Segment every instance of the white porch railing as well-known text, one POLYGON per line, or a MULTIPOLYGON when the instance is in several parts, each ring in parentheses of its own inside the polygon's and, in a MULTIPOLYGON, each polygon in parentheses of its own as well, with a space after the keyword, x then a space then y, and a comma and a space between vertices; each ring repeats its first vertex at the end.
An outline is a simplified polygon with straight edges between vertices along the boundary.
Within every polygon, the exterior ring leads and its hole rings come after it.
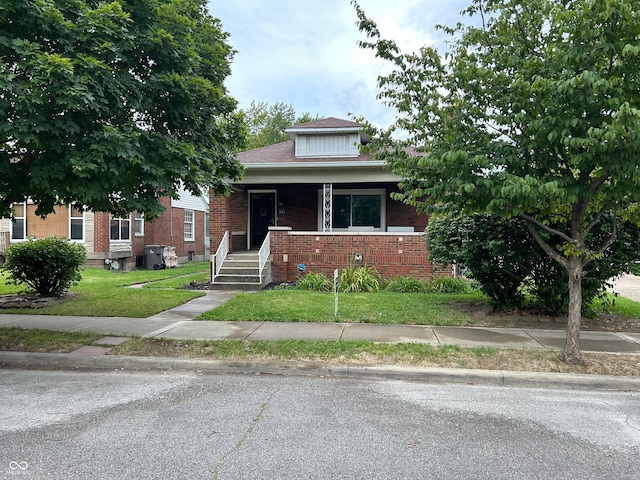
POLYGON ((262 283, 262 277, 264 268, 267 262, 270 255, 270 232, 268 232, 265 238, 259 251, 259 271, 260 283, 262 283))
POLYGON ((215 283, 215 279, 218 275, 223 264, 223 263, 227 256, 229 251, 229 233, 230 232, 226 231, 220 243, 216 252, 212 257, 211 262, 211 283, 215 283))

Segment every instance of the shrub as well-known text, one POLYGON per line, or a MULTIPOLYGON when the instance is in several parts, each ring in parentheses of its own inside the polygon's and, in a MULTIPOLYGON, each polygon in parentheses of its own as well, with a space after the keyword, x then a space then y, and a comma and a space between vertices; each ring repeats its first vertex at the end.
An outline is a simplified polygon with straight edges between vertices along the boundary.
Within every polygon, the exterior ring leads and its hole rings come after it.
POLYGON ((341 271, 339 279, 339 290, 342 292, 376 292, 381 289, 382 279, 379 273, 375 267, 362 266, 358 267, 351 267, 345 268, 341 271))
POLYGON ((80 266, 86 261, 86 251, 82 246, 65 239, 54 237, 35 240, 32 239, 11 245, 5 250, 6 261, 2 269, 8 272, 10 282, 17 285, 23 284, 42 296, 60 296, 71 286, 77 283, 81 278, 79 271, 80 266))
MULTIPOLYGON (((568 306, 568 273, 544 252, 530 234, 524 222, 517 218, 507 219, 484 214, 470 215, 448 215, 431 218, 427 229, 427 242, 430 253, 430 260, 435 263, 450 264, 455 261, 469 268, 471 278, 477 282, 481 291, 488 296, 500 307, 513 308, 521 307, 525 301, 524 292, 528 293, 529 300, 548 314, 557 315, 566 313, 568 306)), ((638 260, 640 249, 640 227, 618 218, 615 242, 602 254, 596 255, 593 261, 586 266, 582 286, 583 310, 588 311, 590 303, 605 292, 609 279, 629 270, 629 265, 638 260)), ((592 231, 588 247, 595 250, 612 235, 612 215, 605 214, 592 231)), ((540 231, 541 237, 553 248, 561 251, 564 240, 552 237, 548 232, 540 231)))
POLYGON ((470 288, 468 281, 458 278, 443 277, 441 278, 437 278, 429 282, 427 288, 430 293, 449 293, 460 294, 469 292, 470 288))
POLYGON ((326 275, 321 273, 309 272, 303 276, 298 280, 296 285, 299 289, 303 290, 307 290, 324 292, 328 292, 332 291, 333 287, 333 283, 326 275))
POLYGON ((427 285, 422 281, 414 277, 397 277, 391 280, 385 288, 385 290, 394 292, 405 293, 423 293, 427 291, 427 285))

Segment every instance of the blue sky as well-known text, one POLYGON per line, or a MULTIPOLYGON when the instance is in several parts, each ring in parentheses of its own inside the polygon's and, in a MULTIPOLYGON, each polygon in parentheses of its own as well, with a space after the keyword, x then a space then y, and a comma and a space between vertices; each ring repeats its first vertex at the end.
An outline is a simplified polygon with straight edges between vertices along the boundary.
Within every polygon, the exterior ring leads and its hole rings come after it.
MULTIPOLYGON (((323 117, 331 116, 348 119, 350 113, 365 118, 380 127, 386 127, 393 121, 394 112, 376 99, 377 90, 376 83, 377 76, 389 71, 389 65, 375 58, 372 52, 358 47, 357 42, 366 38, 357 29, 355 11, 348 0, 238 0, 226 1, 210 0, 208 4, 210 14, 220 19, 224 28, 230 35, 229 42, 237 51, 232 66, 232 74, 227 81, 228 90, 239 102, 240 108, 246 108, 252 100, 273 103, 282 102, 293 106, 297 114, 305 112, 323 117)), ((469 0, 358 0, 368 17, 376 21, 383 37, 394 39, 405 52, 414 51, 424 44, 441 45, 443 35, 435 29, 435 24, 453 25, 462 19, 458 13, 468 5, 469 0)))

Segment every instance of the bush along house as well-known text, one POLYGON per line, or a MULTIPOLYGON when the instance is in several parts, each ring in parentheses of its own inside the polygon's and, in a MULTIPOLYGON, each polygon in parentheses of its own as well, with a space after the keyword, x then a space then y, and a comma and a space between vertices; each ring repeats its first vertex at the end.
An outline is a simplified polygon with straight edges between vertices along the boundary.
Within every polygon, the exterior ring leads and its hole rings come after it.
POLYGON ((195 196, 186 191, 181 191, 178 200, 165 197, 159 199, 166 211, 152 222, 145 221, 143 214, 135 212, 125 218, 117 218, 107 213, 89 211, 74 205, 57 205, 53 213, 42 219, 35 214, 36 206, 30 201, 13 205, 14 219, 0 219, 0 257, 8 245, 31 238, 60 237, 82 244, 87 251, 87 265, 122 271, 137 267, 150 269, 176 265, 187 261, 204 260, 209 257, 208 196, 195 196))
POLYGON ((368 142, 356 123, 334 117, 288 127, 289 141, 240 153, 237 158, 245 168, 244 179, 232 185, 232 194, 226 198, 210 196, 212 281, 214 288, 259 289, 271 282, 292 282, 305 272, 322 272, 332 277, 334 269, 350 266, 373 266, 386 278, 401 276, 428 277, 439 272, 429 263, 423 235, 429 216, 416 214, 415 208, 392 199, 390 194, 398 191, 399 178, 390 172, 383 163, 359 152, 359 145, 368 142))

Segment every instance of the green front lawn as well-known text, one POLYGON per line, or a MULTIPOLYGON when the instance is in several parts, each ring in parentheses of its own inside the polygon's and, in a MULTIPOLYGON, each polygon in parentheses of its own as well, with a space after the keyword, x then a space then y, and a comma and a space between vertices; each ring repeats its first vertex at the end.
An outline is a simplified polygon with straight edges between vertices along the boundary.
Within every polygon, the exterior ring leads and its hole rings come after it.
POLYGON ((389 324, 448 325, 464 325, 470 322, 469 318, 449 307, 452 302, 464 300, 469 301, 486 301, 484 296, 477 292, 466 294, 422 294, 389 292, 340 294, 338 300, 338 315, 334 317, 334 294, 287 289, 285 290, 273 290, 239 294, 215 309, 201 315, 198 319, 223 321, 242 320, 303 322, 355 322, 389 324))
MULTIPOLYGON (((156 270, 134 270, 126 272, 115 272, 98 268, 86 268, 81 271, 82 279, 78 284, 72 287, 71 292, 77 296, 74 300, 28 312, 50 315, 113 316, 144 318, 175 307, 204 294, 204 292, 175 289, 197 279, 208 277, 209 262, 192 262, 174 269, 156 270), (164 283, 162 288, 127 288, 133 285, 154 282, 160 282, 171 278, 171 282, 164 283)), ((7 284, 4 275, 0 284, 0 294, 21 292, 20 288, 7 284)), ((3 309, 1 313, 25 313, 25 309, 3 309)))

